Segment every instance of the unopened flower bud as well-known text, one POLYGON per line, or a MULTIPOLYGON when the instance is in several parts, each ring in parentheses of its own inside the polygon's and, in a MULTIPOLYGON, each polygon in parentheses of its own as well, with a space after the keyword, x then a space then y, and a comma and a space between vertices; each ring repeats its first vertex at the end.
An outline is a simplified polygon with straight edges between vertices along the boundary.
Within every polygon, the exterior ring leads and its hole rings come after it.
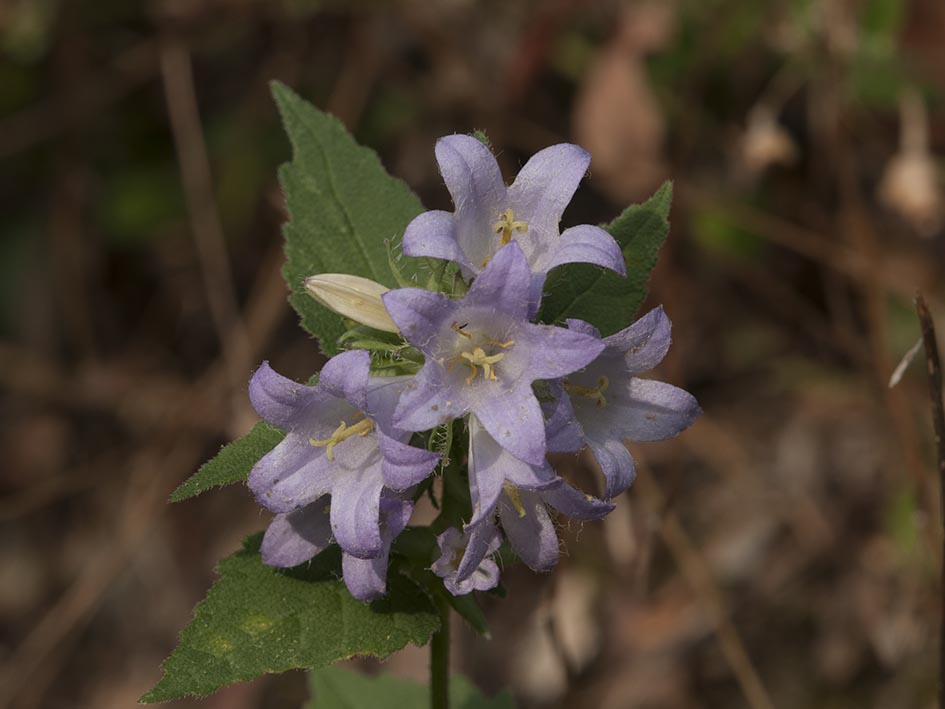
POLYGON ((314 299, 326 307, 341 315, 373 328, 398 334, 399 330, 389 315, 380 297, 390 289, 367 278, 346 274, 319 274, 305 279, 305 289, 314 299))

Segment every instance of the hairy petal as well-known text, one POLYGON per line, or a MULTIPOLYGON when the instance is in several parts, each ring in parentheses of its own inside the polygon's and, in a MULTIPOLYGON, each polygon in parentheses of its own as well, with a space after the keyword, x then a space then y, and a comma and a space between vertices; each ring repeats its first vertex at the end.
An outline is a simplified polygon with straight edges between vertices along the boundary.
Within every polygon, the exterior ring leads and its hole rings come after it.
POLYGON ((391 490, 402 491, 426 479, 432 472, 441 457, 438 453, 415 447, 399 441, 378 430, 377 436, 383 458, 382 465, 382 473, 384 485, 391 490))
POLYGON ((480 525, 468 532, 468 544, 454 575, 446 578, 445 585, 453 595, 463 595, 473 590, 488 590, 498 585, 499 571, 497 564, 490 558, 501 546, 501 533, 492 523, 480 525))
POLYGON ((323 498, 302 508, 289 513, 277 515, 271 522, 265 533, 261 547, 262 562, 270 566, 285 568, 293 567, 310 559, 325 549, 331 542, 331 530, 327 512, 328 498, 323 498))
POLYGON ((608 353, 623 355, 626 369, 632 376, 655 368, 666 355, 671 343, 671 322, 663 310, 662 306, 658 306, 639 319, 627 328, 604 339, 608 353))
POLYGON ((267 362, 263 362, 253 375, 249 385, 249 398, 256 412, 266 421, 272 425, 284 430, 291 430, 304 425, 307 418, 311 416, 311 408, 325 398, 316 389, 293 381, 275 372, 267 362))
POLYGON ((553 522, 538 492, 520 490, 519 495, 524 515, 521 514, 507 495, 503 495, 499 504, 499 517, 504 531, 514 551, 528 567, 537 572, 548 572, 557 564, 559 553, 559 545, 553 522))
POLYGON ((528 348, 531 356, 529 371, 536 379, 553 379, 565 376, 590 364, 605 349, 603 341, 583 333, 553 326, 528 324, 524 326, 520 335, 528 348))
POLYGON ((548 452, 572 452, 581 450, 585 443, 584 435, 576 416, 570 400, 560 383, 553 382, 550 386, 554 400, 542 404, 543 412, 546 418, 546 435, 548 452))
POLYGON ((333 356, 323 367, 319 375, 318 388, 337 398, 346 400, 356 408, 363 409, 366 405, 366 392, 370 367, 370 354, 364 350, 353 350, 333 356))
POLYGON ((413 219, 406 229, 403 239, 403 250, 406 255, 413 257, 431 257, 455 262, 469 269, 473 266, 461 249, 457 239, 457 230, 453 214, 443 211, 436 210, 423 213, 413 219))
POLYGON ((610 499, 628 489, 635 479, 635 466, 632 456, 622 440, 615 438, 599 439, 588 437, 588 446, 600 466, 605 478, 606 485, 604 498, 610 499))
POLYGON ((615 505, 595 498, 580 491, 559 479, 557 484, 550 486, 539 493, 542 500, 560 512, 576 520, 585 521, 600 519, 614 509, 615 505))
POLYGON ((438 140, 435 147, 435 153, 442 177, 453 199, 457 212, 464 213, 469 211, 492 207, 505 201, 506 190, 499 166, 489 148, 477 139, 468 135, 457 134, 443 137, 438 140))
POLYGON ((404 288, 387 292, 382 297, 383 302, 394 322, 409 342, 426 354, 434 353, 443 322, 449 320, 458 306, 445 295, 417 288, 404 288))
POLYGON ((362 601, 368 602, 383 597, 386 592, 386 577, 389 559, 389 548, 384 548, 376 558, 362 559, 347 553, 342 554, 342 570, 344 582, 352 596, 362 601))
POLYGON ((380 499, 383 483, 379 461, 370 467, 359 470, 349 470, 337 476, 332 489, 332 500, 330 513, 331 525, 334 536, 344 551, 359 558, 365 559, 377 557, 380 553, 383 545, 380 527, 380 499))
POLYGON ((475 416, 469 416, 469 459, 468 464, 470 489, 472 508, 472 518, 468 526, 474 526, 491 517, 500 496, 505 478, 505 472, 501 465, 503 458, 502 454, 503 450, 486 431, 475 416))
POLYGON ((492 252, 496 241, 492 227, 500 212, 507 205, 506 188, 498 165, 490 150, 475 138, 465 135, 452 135, 440 139, 436 145, 435 152, 442 176, 453 199, 456 240, 467 261, 463 271, 468 275, 479 271, 492 252))
POLYGON ((290 433, 254 466, 247 480, 248 486, 260 505, 276 513, 286 513, 304 506, 325 494, 330 493, 333 479, 332 464, 328 461, 323 448, 313 448, 304 436, 290 433))
POLYGON ((516 387, 506 392, 504 396, 496 396, 484 397, 471 403, 471 408, 487 431, 498 444, 526 463, 539 466, 544 463, 546 450, 544 422, 539 404, 531 389, 530 384, 520 382, 516 387))
POLYGON ((547 256, 534 265, 535 268, 546 272, 557 266, 569 263, 589 263, 609 269, 622 276, 626 276, 626 265, 620 246, 612 236, 602 228, 590 225, 578 225, 564 231, 557 246, 547 252, 547 256))
POLYGON ((409 520, 413 507, 411 501, 397 497, 386 496, 381 498, 380 507, 382 547, 379 554, 373 558, 361 559, 345 552, 342 557, 342 566, 344 581, 352 595, 362 601, 372 601, 386 594, 386 579, 391 543, 404 529, 409 520))
POLYGON ((568 318, 566 322, 568 329, 577 332, 600 339, 600 331, 591 324, 579 319, 572 319, 568 318))
POLYGON ((556 229, 566 208, 590 164, 590 154, 578 146, 566 143, 551 146, 535 154, 521 170, 508 190, 508 197, 517 217, 540 229, 556 229))
POLYGON ((702 412, 694 396, 684 390, 664 382, 634 378, 626 385, 626 394, 622 393, 611 414, 617 422, 624 438, 635 441, 656 441, 673 437, 690 426, 702 412))
POLYGON ((528 315, 532 294, 532 276, 528 263, 518 243, 512 242, 499 250, 485 268, 474 281, 463 301, 464 305, 472 307, 489 307, 515 318, 525 319, 528 315))
POLYGON ((433 361, 428 361, 408 385, 401 397, 394 415, 394 426, 407 431, 423 431, 431 429, 440 424, 464 415, 468 410, 467 396, 464 390, 453 387, 446 381, 443 366, 433 361))

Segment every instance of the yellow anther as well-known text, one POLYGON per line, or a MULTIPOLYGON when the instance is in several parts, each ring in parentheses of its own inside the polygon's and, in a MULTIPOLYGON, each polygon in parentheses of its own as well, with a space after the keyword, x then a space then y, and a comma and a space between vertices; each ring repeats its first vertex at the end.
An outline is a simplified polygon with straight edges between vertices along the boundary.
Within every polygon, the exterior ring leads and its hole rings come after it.
POLYGON ((609 379, 605 376, 601 376, 598 380, 598 386, 594 388, 576 385, 564 380, 564 387, 569 394, 597 401, 597 408, 604 408, 606 405, 606 399, 603 393, 609 387, 609 379))
POLYGON ((511 241, 513 231, 520 233, 525 233, 528 229, 528 224, 523 221, 516 221, 514 212, 510 207, 500 215, 500 219, 493 226, 494 231, 501 235, 500 244, 505 245, 511 241))
POLYGON ((481 347, 476 347, 470 352, 462 352, 459 356, 469 362, 473 373, 466 380, 466 384, 471 384, 478 372, 477 367, 481 367, 483 371, 483 377, 493 381, 497 379, 494 368, 494 365, 503 359, 505 355, 504 353, 499 353, 492 355, 487 355, 481 347))
POLYGON ((312 438, 308 439, 311 446, 326 447, 326 455, 329 461, 334 462, 333 450, 336 445, 356 435, 363 437, 369 434, 374 428, 374 423, 372 420, 365 418, 358 420, 364 413, 358 411, 353 420, 358 421, 349 427, 343 420, 328 439, 319 440, 312 438))
POLYGON ((513 506, 516 510, 520 518, 524 518, 526 515, 526 511, 522 502, 519 490, 516 486, 507 482, 503 486, 503 490, 510 500, 513 506))

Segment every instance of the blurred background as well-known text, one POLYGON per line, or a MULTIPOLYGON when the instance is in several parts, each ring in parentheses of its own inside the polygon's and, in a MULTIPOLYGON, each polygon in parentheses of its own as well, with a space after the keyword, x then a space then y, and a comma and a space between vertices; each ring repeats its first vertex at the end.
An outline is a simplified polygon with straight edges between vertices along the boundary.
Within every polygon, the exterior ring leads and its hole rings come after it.
MULTIPOLYGON (((524 707, 686 708, 691 707, 929 707, 936 693, 941 537, 924 365, 917 361, 894 389, 886 386, 895 365, 919 337, 911 299, 920 286, 945 333, 942 158, 945 147, 945 7, 937 0, 682 0, 674 2, 453 0, 339 3, 315 0, 0 0, 0 581, 0 707, 128 707, 159 678, 159 666, 213 579, 213 565, 267 520, 239 485, 169 507, 168 493, 254 420, 244 386, 261 359, 302 381, 323 361, 286 302, 279 228, 286 218, 275 169, 291 155, 267 88, 277 78, 338 117, 432 208, 451 208, 432 155, 437 136, 485 129, 509 180, 532 152, 559 141, 576 141, 593 153, 591 169, 564 223, 604 222, 672 177, 676 190, 670 237, 652 281, 651 304, 663 303, 674 322, 674 348, 655 376, 694 391, 706 412, 695 426, 673 442, 632 446, 641 473, 606 523, 563 526, 567 554, 555 575, 540 578, 521 568, 506 570, 507 600, 484 599, 495 635, 491 643, 457 630, 455 667, 488 691, 511 686, 524 707)), ((292 673, 227 689, 191 707, 298 707, 307 697, 303 674, 292 673)), ((405 650, 382 669, 423 678, 427 651, 405 650)), ((579 481, 590 491, 600 482, 585 464, 579 481)))

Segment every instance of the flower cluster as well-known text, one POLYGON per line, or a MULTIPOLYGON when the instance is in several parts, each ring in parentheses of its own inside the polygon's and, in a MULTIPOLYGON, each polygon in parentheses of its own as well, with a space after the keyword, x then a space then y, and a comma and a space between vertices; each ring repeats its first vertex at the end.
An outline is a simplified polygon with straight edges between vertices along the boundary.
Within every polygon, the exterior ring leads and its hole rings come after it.
POLYGON ((559 544, 549 507, 576 520, 600 519, 614 507, 609 501, 632 483, 635 464, 623 442, 666 439, 688 427, 700 413, 693 396, 669 384, 637 378, 660 362, 670 345, 670 322, 659 307, 620 333, 604 338, 588 323, 571 319, 562 327, 534 323, 547 271, 560 264, 585 261, 624 274, 624 262, 618 243, 601 228, 583 224, 559 232, 559 220, 589 164, 589 155, 576 145, 557 145, 535 154, 508 188, 489 149, 474 137, 455 135, 437 141, 436 156, 456 211, 420 214, 407 228, 402 245, 407 255, 432 257, 456 263, 468 289, 460 298, 420 288, 385 289, 358 278, 332 275, 309 280, 308 289, 324 303, 350 317, 358 317, 352 302, 366 302, 364 323, 398 333, 423 365, 411 376, 375 376, 367 350, 349 350, 330 359, 313 387, 286 380, 264 364, 252 378, 249 396, 263 419, 287 432, 285 439, 254 467, 248 482, 259 503, 276 514, 261 544, 264 563, 280 567, 297 566, 336 541, 343 551, 343 577, 352 594, 365 601, 383 595, 391 542, 406 526, 419 490, 438 465, 440 454, 410 444, 413 436, 464 419, 469 442, 467 464, 471 506, 463 529, 447 528, 438 539, 441 554, 432 567, 453 595, 495 587, 499 569, 492 558, 504 537, 521 560, 535 571, 548 571, 558 562, 559 544), (558 476, 546 457, 551 452, 579 451, 587 446, 606 477, 604 500, 583 494, 558 476))

